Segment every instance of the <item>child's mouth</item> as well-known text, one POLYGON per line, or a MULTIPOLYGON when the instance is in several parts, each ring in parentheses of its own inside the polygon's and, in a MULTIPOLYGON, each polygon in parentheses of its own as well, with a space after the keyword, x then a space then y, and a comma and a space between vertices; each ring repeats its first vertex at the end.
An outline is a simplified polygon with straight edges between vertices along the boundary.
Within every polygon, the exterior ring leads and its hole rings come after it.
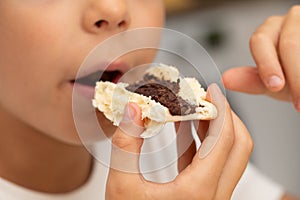
POLYGON ((113 70, 115 71, 99 71, 95 72, 83 77, 79 78, 75 80, 70 81, 77 84, 79 84, 88 86, 92 86, 94 87, 97 81, 108 81, 110 82, 117 83, 120 78, 121 78, 122 74, 122 72, 118 70, 113 70))

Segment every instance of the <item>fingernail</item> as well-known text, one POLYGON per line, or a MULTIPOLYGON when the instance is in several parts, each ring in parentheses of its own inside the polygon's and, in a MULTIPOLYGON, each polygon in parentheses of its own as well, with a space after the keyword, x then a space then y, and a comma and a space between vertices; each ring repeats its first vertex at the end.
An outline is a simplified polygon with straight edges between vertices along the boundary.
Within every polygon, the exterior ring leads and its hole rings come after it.
POLYGON ((283 80, 278 76, 274 75, 273 77, 272 75, 269 79, 268 83, 268 87, 272 88, 276 88, 281 86, 283 84, 283 80))
POLYGON ((137 120, 138 110, 136 110, 136 108, 129 103, 129 104, 127 104, 124 110, 124 116, 119 126, 119 129, 125 134, 133 137, 137 137, 140 138, 140 136, 143 132, 144 131, 144 127, 137 124, 137 120))
POLYGON ((131 106, 128 104, 127 104, 124 110, 124 113, 123 122, 128 122, 133 121, 133 120, 136 115, 136 110, 131 106))
POLYGON ((218 117, 210 122, 210 123, 207 136, 201 145, 200 150, 199 159, 204 159, 213 149, 219 138, 220 134, 222 130, 222 127, 224 123, 225 115, 225 108, 226 104, 225 99, 219 87, 215 84, 212 84, 209 89, 211 96, 212 100, 213 99, 212 103, 214 103, 218 110, 218 117))

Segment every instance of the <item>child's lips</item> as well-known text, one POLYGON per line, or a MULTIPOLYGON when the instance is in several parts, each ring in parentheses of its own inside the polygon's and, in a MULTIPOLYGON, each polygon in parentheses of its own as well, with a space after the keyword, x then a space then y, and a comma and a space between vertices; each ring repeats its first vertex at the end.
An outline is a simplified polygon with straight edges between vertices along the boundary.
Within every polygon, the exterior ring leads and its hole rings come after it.
POLYGON ((93 66, 95 67, 87 67, 80 69, 75 79, 71 80, 71 82, 85 85, 94 86, 97 81, 108 81, 112 82, 117 83, 124 73, 125 72, 129 70, 130 68, 128 65, 123 62, 115 62, 108 65, 102 64, 96 65, 93 66))
POLYGON ((127 64, 120 62, 116 62, 109 65, 98 65, 98 67, 96 67, 84 68, 80 70, 76 78, 69 81, 71 84, 73 88, 73 92, 79 93, 83 96, 87 97, 88 99, 92 99, 94 95, 94 88, 96 84, 96 82, 101 81, 107 81, 115 83, 117 83, 120 79, 123 76, 124 72, 129 70, 129 66, 127 64), (102 66, 106 66, 106 68, 104 67, 102 66))
POLYGON ((95 72, 86 76, 78 78, 75 80, 70 81, 72 82, 88 86, 95 86, 95 83, 98 81, 107 81, 117 83, 118 81, 122 76, 122 72, 116 70, 114 71, 101 71, 95 72))
POLYGON ((73 90, 73 95, 75 94, 79 94, 79 95, 84 97, 85 98, 90 100, 93 99, 94 95, 94 87, 86 85, 80 84, 79 84, 75 82, 76 83, 71 83, 73 90))
POLYGON ((98 71, 100 72, 95 72, 91 74, 75 80, 72 80, 70 81, 73 87, 73 92, 76 92, 89 99, 92 99, 94 95, 94 88, 96 84, 97 81, 108 81, 112 82, 117 83, 120 78, 122 77, 122 73, 119 71, 98 71))

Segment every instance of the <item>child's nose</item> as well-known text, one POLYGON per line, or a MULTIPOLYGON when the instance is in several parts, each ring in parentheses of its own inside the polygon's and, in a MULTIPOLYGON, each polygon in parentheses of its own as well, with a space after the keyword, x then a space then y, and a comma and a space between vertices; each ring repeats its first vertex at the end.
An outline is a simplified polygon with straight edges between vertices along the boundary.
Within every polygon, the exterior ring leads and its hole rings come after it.
POLYGON ((89 32, 96 33, 106 30, 112 31, 115 32, 127 29, 130 23, 130 14, 128 8, 127 1, 121 0, 92 0, 89 2, 91 2, 87 11, 84 19, 84 23, 85 27, 89 32))

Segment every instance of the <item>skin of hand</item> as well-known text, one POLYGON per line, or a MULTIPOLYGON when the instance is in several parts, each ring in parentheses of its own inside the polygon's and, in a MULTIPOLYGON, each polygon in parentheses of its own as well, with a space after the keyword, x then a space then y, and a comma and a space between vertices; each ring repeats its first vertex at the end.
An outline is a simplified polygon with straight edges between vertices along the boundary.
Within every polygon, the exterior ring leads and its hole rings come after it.
POLYGON ((138 127, 142 127, 141 114, 139 107, 135 104, 129 103, 126 109, 125 119, 131 119, 131 122, 130 135, 125 132, 123 128, 118 128, 114 134, 112 140, 112 145, 111 166, 108 178, 106 192, 106 199, 112 199, 116 200, 123 199, 162 199, 166 200, 170 199, 175 200, 179 199, 216 200, 216 199, 229 200, 235 187, 246 167, 253 148, 253 143, 248 131, 241 121, 232 111, 229 105, 217 85, 212 84, 208 89, 211 101, 218 108, 218 117, 210 121, 208 127, 206 136, 199 150, 195 153, 191 163, 184 168, 174 180, 168 183, 156 183, 145 180, 139 170, 139 153, 144 140, 138 137, 143 131, 139 128, 132 128, 134 123, 138 127), (132 169, 135 168, 135 173, 126 172, 113 168, 119 163, 124 165, 124 161, 132 164, 132 169), (131 153, 132 155, 129 160, 125 158, 123 152, 131 153))
MULTIPOLYGON (((239 67, 228 70, 223 75, 223 79, 225 87, 231 90, 253 94, 264 94, 279 100, 288 101, 293 102, 297 111, 300 112, 300 46, 300 7, 298 4, 297 6, 293 6, 285 16, 274 16, 270 17, 255 31, 250 40, 250 46, 252 54, 257 66, 256 67, 246 66, 239 67)), ((282 198, 282 200, 296 200, 297 198, 291 195, 285 194, 282 198)))
POLYGON ((223 80, 226 87, 231 90, 253 94, 265 94, 279 100, 292 101, 297 111, 300 112, 300 31, 300 5, 296 5, 291 8, 285 16, 274 16, 270 17, 255 31, 250 40, 251 51, 257 67, 244 66, 231 69, 227 71, 223 74, 223 80))

